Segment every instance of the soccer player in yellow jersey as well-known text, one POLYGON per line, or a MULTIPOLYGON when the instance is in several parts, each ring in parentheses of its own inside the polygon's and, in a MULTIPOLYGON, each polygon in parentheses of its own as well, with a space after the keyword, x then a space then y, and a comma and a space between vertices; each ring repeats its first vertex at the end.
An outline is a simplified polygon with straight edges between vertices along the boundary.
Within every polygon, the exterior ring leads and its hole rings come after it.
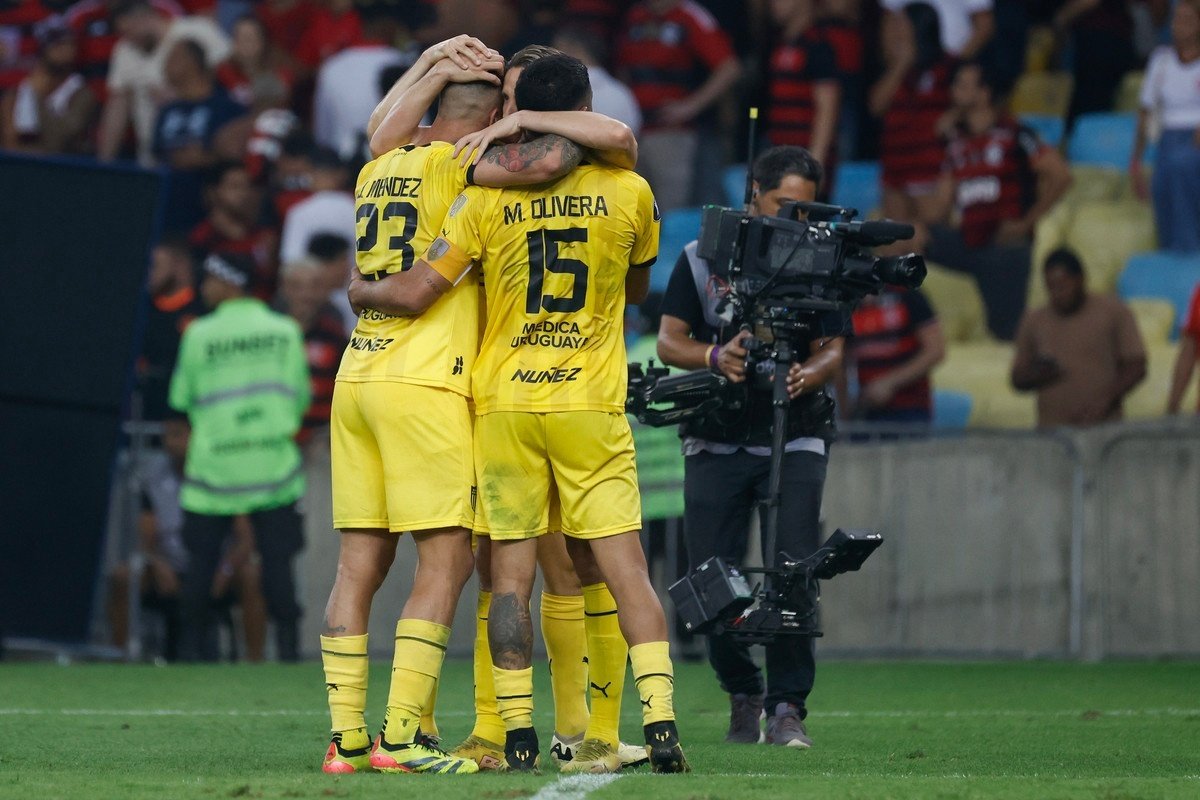
MULTIPOLYGON (((532 723, 532 627, 528 611, 536 564, 537 538, 550 530, 552 497, 556 496, 569 550, 582 573, 592 559, 616 600, 642 707, 647 752, 655 772, 687 770, 674 722, 673 679, 664 613, 651 585, 639 537, 641 513, 631 432, 624 414, 626 371, 622 324, 627 295, 636 302, 645 296, 658 242, 657 212, 648 185, 637 174, 586 164, 551 186, 497 191, 469 188, 452 204, 439 236, 411 272, 362 289, 373 305, 399 314, 419 314, 463 283, 477 261, 485 285, 488 313, 482 348, 472 373, 476 411, 475 448, 481 514, 492 541, 491 570, 493 593, 488 625, 496 695, 506 730, 505 765, 510 770, 535 770, 540 747, 532 723)), ((577 59, 554 54, 527 66, 516 87, 517 106, 531 111, 586 108, 591 98, 586 68, 577 59)))
MULTIPOLYGON (((475 480, 469 401, 471 371, 479 344, 480 292, 473 275, 448 292, 444 302, 419 321, 365 305, 337 376, 332 415, 334 525, 342 532, 336 579, 327 605, 321 646, 334 734, 323 765, 326 772, 351 772, 369 768, 408 772, 475 772, 475 762, 446 755, 426 736, 418 735, 419 721, 435 686, 459 595, 474 566, 470 545, 475 480), (384 729, 371 748, 364 717, 367 670, 367 623, 372 599, 392 563, 399 533, 411 530, 419 559, 413 589, 397 623, 395 656, 384 729)), ((411 146, 391 151, 362 168, 357 185, 358 265, 361 274, 372 279, 411 269, 417 255, 427 249, 451 203, 472 178, 495 186, 544 182, 562 175, 580 161, 581 149, 559 136, 493 149, 484 162, 468 170, 452 157, 452 141, 495 120, 500 107, 499 77, 486 71, 501 65, 486 61, 481 69, 459 70, 442 94, 437 119, 411 146)))
MULTIPOLYGON (((555 522, 555 532, 538 538, 538 559, 544 580, 539 606, 542 632, 548 656, 555 711, 555 726, 550 754, 568 770, 594 771, 612 763, 609 744, 616 746, 620 767, 645 763, 645 749, 619 742, 619 724, 628 651, 615 615, 616 604, 603 579, 594 573, 578 576, 555 522)), ((507 140, 528 132, 555 132, 590 148, 589 157, 630 170, 636 163, 636 141, 625 124, 587 111, 536 112, 515 107, 514 88, 524 68, 545 56, 559 53, 552 48, 532 44, 516 53, 507 62, 503 82, 504 118, 491 126, 461 139, 457 146, 466 158, 483 154, 493 140, 507 140)), ((477 557, 480 587, 474 660, 476 715, 471 735, 451 752, 475 759, 485 769, 503 760, 504 727, 496 703, 487 633, 487 618, 490 605, 490 541, 484 536, 478 540, 477 557)), ((409 143, 417 130, 421 119, 448 79, 443 64, 418 62, 381 101, 368 127, 373 151, 380 152, 409 143)), ((459 57, 481 60, 485 57, 475 50, 459 57)), ((459 40, 452 40, 437 47, 454 47, 459 40)))

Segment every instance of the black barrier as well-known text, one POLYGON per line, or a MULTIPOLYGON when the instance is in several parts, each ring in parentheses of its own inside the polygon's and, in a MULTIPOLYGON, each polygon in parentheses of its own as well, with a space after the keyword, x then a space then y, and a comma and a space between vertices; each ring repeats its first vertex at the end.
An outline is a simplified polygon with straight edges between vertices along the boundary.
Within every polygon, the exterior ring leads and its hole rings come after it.
POLYGON ((34 159, 0 153, 0 630, 4 635, 72 642, 85 641, 91 617, 123 406, 128 395, 144 311, 144 287, 150 245, 158 234, 163 178, 156 172, 71 159, 34 159))

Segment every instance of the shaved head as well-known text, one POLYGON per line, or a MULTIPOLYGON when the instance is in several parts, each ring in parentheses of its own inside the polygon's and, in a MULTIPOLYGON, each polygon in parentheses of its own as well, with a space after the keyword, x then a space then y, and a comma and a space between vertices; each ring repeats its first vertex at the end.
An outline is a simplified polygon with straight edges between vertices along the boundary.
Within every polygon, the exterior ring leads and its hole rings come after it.
POLYGON ((489 124, 492 116, 501 107, 502 95, 500 87, 485 81, 474 81, 466 83, 450 83, 443 90, 439 98, 438 117, 447 121, 455 121, 464 120, 479 123, 481 128, 489 124))

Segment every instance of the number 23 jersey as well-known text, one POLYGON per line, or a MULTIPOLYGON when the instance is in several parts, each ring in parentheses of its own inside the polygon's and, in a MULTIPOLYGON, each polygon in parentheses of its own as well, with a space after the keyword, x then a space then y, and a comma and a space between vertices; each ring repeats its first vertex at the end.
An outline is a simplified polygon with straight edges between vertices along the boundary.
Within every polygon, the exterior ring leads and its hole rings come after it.
POLYGON ((477 414, 499 411, 545 412, 585 410, 624 412, 627 377, 624 337, 625 281, 629 268, 649 268, 657 256, 659 233, 657 208, 646 180, 631 171, 585 164, 555 183, 526 188, 497 190, 468 187, 452 204, 440 234, 451 245, 449 254, 438 242, 426 257, 431 260, 479 261, 486 297, 486 326, 472 381, 477 414))
MULTIPOLYGON (((452 155, 453 145, 439 142, 427 145, 397 148, 363 166, 356 185, 357 269, 365 276, 406 271, 431 243, 452 201, 467 185, 466 171, 452 155)), ((351 382, 391 381, 444 388, 469 397, 471 368, 479 347, 481 300, 477 275, 469 274, 420 317, 400 317, 365 308, 360 314, 336 379, 351 382)))

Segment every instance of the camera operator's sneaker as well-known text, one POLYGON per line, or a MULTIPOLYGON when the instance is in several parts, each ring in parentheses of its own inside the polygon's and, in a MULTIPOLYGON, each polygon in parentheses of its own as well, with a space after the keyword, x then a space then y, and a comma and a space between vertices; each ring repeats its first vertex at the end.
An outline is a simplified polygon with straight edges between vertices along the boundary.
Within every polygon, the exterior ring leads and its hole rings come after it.
POLYGON ((443 750, 438 746, 436 738, 418 734, 415 740, 409 743, 395 744, 388 742, 381 731, 375 742, 370 754, 370 765, 380 772, 403 773, 460 774, 476 773, 480 770, 478 766, 472 759, 453 756, 443 750))
POLYGON ((664 721, 644 725, 646 750, 654 773, 675 773, 690 772, 691 768, 683 754, 674 721, 664 721))
POLYGON ((534 728, 530 727, 522 729, 508 731, 504 751, 504 759, 499 767, 500 771, 539 773, 539 742, 534 728))
POLYGON ((584 741, 575 749, 572 761, 561 764, 560 769, 563 773, 583 773, 602 774, 618 772, 622 765, 621 761, 615 749, 601 739, 589 739, 584 741))
POLYGON ((648 762, 649 758, 648 754, 644 746, 641 747, 619 741, 617 749, 617 755, 620 761, 620 768, 622 769, 638 767, 648 762))
POLYGON ((450 754, 455 757, 469 759, 475 762, 481 771, 500 769, 504 759, 504 745, 472 735, 451 750, 450 754))
POLYGON ((768 717, 767 721, 766 738, 767 743, 774 745, 806 749, 811 748, 813 744, 801 719, 798 706, 786 703, 780 703, 775 706, 774 714, 768 717))
POLYGON ((756 744, 764 741, 761 720, 763 709, 763 695, 731 694, 730 699, 730 719, 729 726, 724 742, 729 743, 756 744))
POLYGON ((556 732, 553 736, 550 752, 551 757, 557 762, 560 768, 574 759, 575 752, 584 741, 583 732, 573 737, 564 737, 556 732))
POLYGON ((323 762, 322 771, 328 774, 348 774, 358 772, 373 772, 370 760, 371 743, 364 730, 357 729, 352 731, 334 733, 323 762), (343 747, 343 738, 348 738, 347 746, 343 747))

